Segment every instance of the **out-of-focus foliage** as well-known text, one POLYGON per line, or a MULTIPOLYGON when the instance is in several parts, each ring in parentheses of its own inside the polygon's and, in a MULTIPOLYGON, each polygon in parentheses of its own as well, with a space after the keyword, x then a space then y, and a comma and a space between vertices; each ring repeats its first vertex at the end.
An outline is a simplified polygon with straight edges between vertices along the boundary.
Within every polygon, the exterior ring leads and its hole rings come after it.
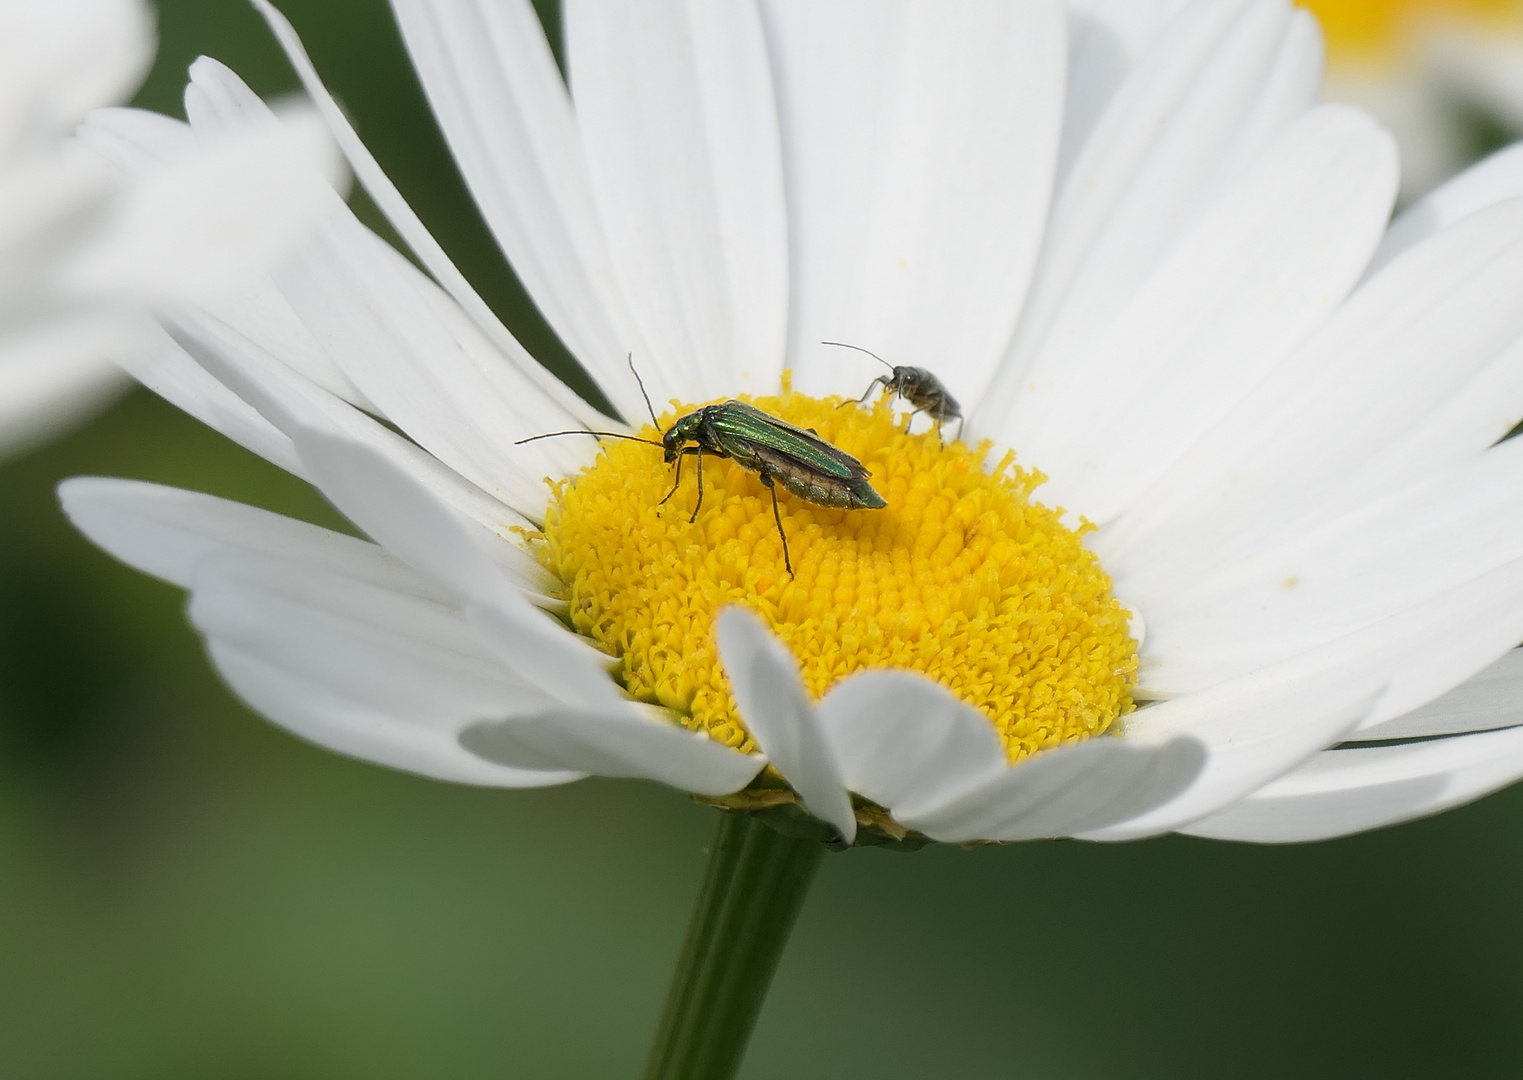
MULTIPOLYGON (((656 786, 599 782, 522 794, 451 787, 336 758, 275 730, 234 703, 203 661, 177 591, 139 576, 91 549, 56 513, 52 485, 77 473, 121 474, 206 490, 331 524, 334 515, 306 488, 140 392, 89 430, 0 471, 0 1075, 26 1077, 359 1079, 636 1076, 655 1021, 697 880, 713 813, 656 786)), ((1523 789, 1440 818, 1350 840, 1279 850, 1175 839, 1115 847, 1067 843, 895 855, 869 850, 828 856, 761 1021, 744 1076, 1146 1078, 1514 1077, 1523 1066, 1523 934, 1514 915, 1523 900, 1523 789)), ((379 157, 472 277, 538 352, 554 356, 473 212, 432 128, 381 0, 287 0, 286 7, 379 157)), ((185 64, 201 51, 228 61, 267 94, 295 85, 258 21, 240 0, 163 0, 164 57, 141 101, 172 110, 185 64)))

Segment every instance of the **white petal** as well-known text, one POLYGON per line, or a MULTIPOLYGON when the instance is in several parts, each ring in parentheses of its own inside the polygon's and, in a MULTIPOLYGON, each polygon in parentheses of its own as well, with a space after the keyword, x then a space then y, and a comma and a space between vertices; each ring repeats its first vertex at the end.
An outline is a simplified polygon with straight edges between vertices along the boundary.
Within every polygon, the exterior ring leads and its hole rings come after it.
POLYGON ((1470 678, 1427 704, 1389 720, 1358 730, 1349 736, 1349 740, 1368 741, 1449 735, 1523 725, 1523 649, 1514 648, 1470 678))
POLYGON ((9 0, 0 10, 0 153, 17 136, 44 134, 49 137, 64 131, 94 107, 111 104, 129 96, 151 66, 155 49, 152 9, 141 0, 9 0))
POLYGON ((1327 325, 1279 367, 1165 476, 1095 545, 1126 595, 1145 607, 1206 567, 1238 558, 1383 495, 1446 470, 1491 443, 1506 430, 1508 387, 1518 403, 1523 355, 1512 348, 1523 335, 1523 306, 1515 302, 1523 287, 1523 199, 1481 211, 1405 254, 1355 293, 1327 325), (1488 407, 1483 391, 1499 396, 1487 427, 1472 424, 1488 407))
MULTIPOLYGON (((272 121, 274 114, 231 71, 204 56, 191 65, 192 82, 187 89, 187 102, 200 125, 195 127, 153 113, 132 109, 111 109, 94 111, 77 133, 80 142, 120 171, 136 177, 196 151, 198 131, 215 138, 272 121)), ((376 411, 312 336, 273 281, 264 274, 250 274, 238 291, 201 299, 204 317, 220 321, 334 394, 362 408, 376 411)), ((331 214, 353 217, 336 193, 328 197, 331 214)), ((186 402, 170 397, 177 404, 210 423, 186 402)), ((298 260, 311 249, 308 244, 289 258, 298 260)), ((134 375, 147 382, 145 375, 135 370, 134 375)), ((197 390, 192 399, 207 396, 197 390)))
POLYGON ((0 337, 0 458, 18 454, 88 419, 119 398, 131 384, 114 359, 139 350, 141 342, 132 321, 81 316, 63 319, 16 335, 0 337))
POLYGON ((517 589, 542 585, 544 580, 532 559, 518 547, 451 508, 426 481, 372 444, 339 433, 298 429, 292 434, 299 456, 320 489, 342 513, 388 550, 424 574, 450 587, 458 596, 493 603, 505 597, 517 598, 517 589))
POLYGON ((508 594, 491 603, 474 604, 467 608, 468 618, 506 666, 527 681, 550 687, 557 700, 570 710, 592 715, 618 716, 639 715, 639 710, 620 693, 608 673, 616 661, 520 598, 508 594))
POLYGON ((1156 811, 1088 836, 1095 839, 1132 839, 1173 829, 1219 810, 1294 767, 1318 749, 1337 742, 1362 723, 1373 725, 1420 707, 1477 672, 1523 636, 1523 563, 1518 561, 1323 647, 1237 679, 1140 710, 1127 723, 1126 740, 1153 744, 1183 733, 1202 741, 1211 757, 1200 779, 1180 797, 1156 811))
POLYGON ((351 701, 232 647, 212 643, 207 651, 220 673, 237 695, 256 711, 300 737, 340 753, 441 780, 486 786, 529 787, 553 785, 579 779, 582 775, 574 772, 517 769, 487 762, 460 747, 452 734, 440 732, 382 710, 351 701))
POLYGON ((1429 703, 1479 673, 1523 639, 1523 561, 1514 561, 1440 594, 1429 601, 1375 625, 1350 638, 1354 642, 1367 635, 1383 649, 1394 647, 1401 656, 1384 696, 1359 726, 1371 728, 1429 703))
MULTIPOLYGON (((456 268, 370 154, 319 77, 290 23, 266 0, 250 0, 270 26, 359 181, 429 274, 455 299, 474 322, 506 355, 517 356, 523 350, 456 268)), ((601 416, 544 369, 532 363, 524 370, 542 389, 586 424, 597 425, 601 416)))
MULTIPOLYGON (((995 430, 1032 374, 1029 368, 1038 361, 1052 371, 1106 330, 1196 216, 1203 212, 1233 177, 1226 166, 1250 154, 1240 140, 1259 111, 1268 78, 1275 70, 1294 21, 1285 0, 1204 0, 1191 6, 1140 60, 1110 104, 1054 200, 1041 257, 1014 342, 972 418, 974 426, 995 430)), ((1255 140, 1277 133, 1253 126, 1255 140)))
POLYGON ((63 283, 83 296, 124 296, 152 302, 202 300, 235 291, 286 254, 321 217, 334 195, 322 178, 333 171, 331 145, 316 114, 290 117, 286 123, 250 128, 145 174, 114 201, 109 218, 62 270, 63 283))
POLYGON ((114 178, 90 155, 74 145, 63 145, 0 168, 0 317, 8 323, 37 320, 47 309, 43 306, 59 304, 60 272, 83 243, 92 240, 113 200, 114 178))
POLYGON ((639 339, 617 284, 592 198, 580 137, 567 92, 536 15, 527 0, 394 0, 392 5, 419 77, 459 167, 492 232, 546 320, 625 417, 637 422, 645 415, 644 405, 626 364, 626 353, 637 352, 643 362, 651 353, 639 339))
POLYGON ((192 623, 212 641, 235 648, 351 701, 456 735, 470 721, 536 713, 555 704, 555 698, 538 685, 512 677, 457 609, 448 603, 370 580, 362 560, 353 571, 303 561, 237 554, 210 557, 197 564, 188 612, 192 623))
POLYGON ((969 2, 954 5, 878 3, 820 4, 802 0, 767 0, 762 4, 778 91, 789 214, 792 275, 789 358, 802 391, 856 393, 880 370, 867 358, 819 347, 820 340, 843 341, 874 350, 895 363, 931 366, 962 400, 971 400, 991 374, 1012 332, 1041 240, 1060 134, 1065 56, 1063 10, 1047 0, 969 2))
POLYGON ((497 535, 503 542, 489 546, 490 556, 511 571, 523 586, 543 591, 552 584, 547 573, 520 550, 514 530, 528 527, 528 522, 501 502, 468 483, 417 446, 270 357, 227 327, 205 322, 195 327, 195 334, 182 333, 176 339, 204 367, 289 437, 316 433, 363 445, 432 491, 445 504, 497 535))
POLYGON ((298 432, 295 438, 298 451, 319 486, 341 511, 390 551, 425 574, 447 585, 467 608, 467 616, 511 671, 528 683, 545 687, 559 701, 578 710, 622 713, 632 708, 604 671, 615 662, 536 608, 520 593, 525 583, 513 572, 520 563, 531 569, 534 565, 520 550, 456 514, 426 485, 370 446, 345 438, 313 432, 298 432))
POLYGON ((1175 797, 1199 775, 1206 757, 1203 746, 1186 735, 1155 746, 1134 745, 1123 739, 1099 738, 1037 754, 945 804, 895 817, 904 824, 945 842, 984 840, 1011 841, 1068 836, 1109 826, 1153 809, 1175 797))
POLYGON ((1399 823, 1468 803, 1523 777, 1523 727, 1400 746, 1323 751, 1300 768, 1236 804, 1180 830, 1193 835, 1260 842, 1298 842, 1327 839, 1399 823))
POLYGON ((1325 49, 1321 29, 1315 17, 1306 8, 1294 7, 1277 53, 1264 77, 1252 109, 1245 115, 1241 129, 1219 167, 1224 176, 1229 177, 1252 165, 1255 160, 1282 132, 1317 103, 1322 86, 1325 49))
POLYGON ((1399 255, 1446 228, 1480 210, 1509 199, 1523 197, 1523 143, 1518 143, 1498 151, 1449 180, 1408 207, 1393 221, 1366 274, 1372 276, 1399 255))
POLYGON ((760 18, 751 2, 716 4, 703 0, 668 0, 632 5, 616 0, 570 0, 564 5, 568 75, 591 186, 615 274, 650 354, 638 361, 665 373, 665 387, 691 400, 725 396, 749 382, 762 391, 775 391, 783 361, 788 301, 787 239, 777 115, 760 18))
MULTIPOLYGON (((1441 362, 1436 364, 1427 413, 1416 415, 1405 429, 1393 429, 1375 456, 1345 474, 1343 499, 1348 502, 1371 499, 1425 479, 1483 452, 1504 437, 1523 415, 1523 335, 1498 348, 1497 341, 1476 340, 1489 330, 1499 329, 1500 319, 1482 317, 1473 322, 1471 340, 1452 340, 1441 362)), ((1487 316, 1503 316, 1513 306, 1501 304, 1486 309, 1487 316)))
POLYGON ((1338 309, 1380 239, 1396 189, 1397 165, 1394 144, 1363 115, 1340 106, 1324 106, 1295 123, 1187 234, 1104 336, 1080 354, 1065 354, 1061 369, 1041 360, 998 434, 1051 478, 1042 498, 1102 523, 1112 519, 1248 392, 1272 367, 1338 309))
MULTIPOLYGON (((458 731, 472 721, 553 707, 558 697, 537 682, 514 678, 438 589, 371 544, 223 500, 127 481, 76 479, 64 484, 60 493, 71 519, 92 539, 137 568, 194 589, 191 618, 208 637, 213 658, 236 691, 255 708, 309 739, 342 752, 438 778, 507 786, 536 786, 579 778, 579 773, 490 767, 455 744, 458 731)), ((552 677, 555 672, 540 668, 529 675, 552 677)))
POLYGON ((299 477, 307 478, 290 439, 262 416, 250 405, 206 371, 174 340, 160 331, 156 348, 130 351, 120 358, 121 366, 148 389, 235 442, 299 477))
MULTIPOLYGON (((352 381, 317 340, 272 279, 251 283, 235 295, 224 295, 202 303, 199 308, 202 321, 220 323, 264 352, 296 370, 325 390, 364 411, 379 415, 383 412, 352 381)), ((299 253, 293 260, 302 259, 299 253)))
POLYGON ((727 607, 716 620, 716 633, 722 658, 744 724, 768 758, 802 798, 812 814, 836 827, 849 844, 855 837, 856 823, 842 774, 821 721, 807 698, 795 659, 755 616, 737 607, 727 607))
POLYGON ((541 516, 549 496, 542 478, 572 474, 589 462, 597 447, 592 439, 547 440, 516 447, 514 441, 547 432, 580 428, 574 415, 560 408, 523 373, 523 365, 507 360, 436 286, 346 212, 330 221, 319 238, 276 276, 293 309, 350 381, 393 422, 449 468, 526 516, 541 516))
POLYGON ((1445 474, 1274 547, 1257 551, 1242 563, 1220 571, 1203 569, 1196 583, 1147 608, 1151 635, 1142 653, 1141 683, 1150 695, 1175 695, 1268 664, 1460 587, 1495 568, 1523 558, 1523 507, 1516 496, 1523 485, 1523 444, 1509 441, 1445 474))
MULTIPOLYGON (((546 499, 541 477, 574 471, 585 464, 590 451, 586 442, 536 444, 532 449, 513 448, 513 440, 542 432, 581 426, 574 415, 559 407, 525 371, 537 365, 520 347, 505 356, 445 293, 363 225, 336 197, 321 234, 288 261, 271 286, 214 306, 214 313, 249 339, 342 397, 382 412, 457 472, 526 512, 539 514, 546 499)), ((186 104, 197 132, 233 130, 270 121, 271 111, 229 70, 204 58, 194 66, 186 104)))
POLYGON ((1187 787, 1135 812, 1080 833, 1087 839, 1127 840, 1162 834, 1244 796, 1350 731, 1374 706, 1383 688, 1365 671, 1326 670, 1309 675, 1303 670, 1289 672, 1274 670, 1142 709, 1128 723, 1125 742, 1157 747, 1181 738, 1193 739, 1205 748, 1205 764, 1187 787))
POLYGON ((511 786, 533 786, 576 779, 578 774, 491 768, 458 749, 455 734, 470 721, 553 706, 555 697, 510 676, 450 603, 448 596, 373 545, 235 503, 148 484, 87 478, 67 481, 59 491, 69 517, 92 539, 137 568, 194 589, 190 618, 208 637, 213 658, 246 701, 297 733, 346 753, 443 779, 511 786))
POLYGON ((408 568, 377 545, 253 507, 194 492, 135 481, 80 476, 63 482, 59 488, 60 501, 71 522, 96 544, 134 568, 184 588, 190 588, 198 565, 216 556, 243 555, 282 559, 362 577, 391 589, 438 601, 446 600, 450 594, 408 568))
MULTIPOLYGON (((226 324, 328 390, 368 411, 377 411, 321 347, 271 279, 259 274, 236 294, 219 296, 201 305, 209 316, 226 324)), ((185 100, 190 129, 201 141, 214 141, 279 121, 279 117, 227 67, 203 55, 191 65, 185 100)), ((352 220, 354 216, 336 192, 329 198, 324 220, 336 216, 352 220)), ((113 132, 118 141, 138 142, 137 153, 152 152, 152 146, 142 144, 147 131, 140 127, 134 132, 113 132)), ((307 255, 311 245, 305 245, 289 259, 298 261, 307 255)), ((114 156, 121 157, 122 150, 114 147, 114 156)), ((167 147, 159 152, 161 156, 170 153, 167 147)))
POLYGON ((718 796, 742 789, 767 763, 761 755, 743 755, 675 723, 637 715, 550 712, 543 715, 471 726, 459 736, 462 747, 485 759, 505 763, 542 763, 540 767, 555 765, 601 776, 654 780, 698 795, 718 796))
POLYGON ((202 141, 211 141, 278 120, 276 112, 253 92, 232 69, 211 57, 199 56, 189 67, 189 80, 183 94, 186 117, 192 129, 202 141))
POLYGON ((1188 7, 1190 0, 1068 0, 1069 60, 1063 134, 1057 169, 1057 183, 1061 185, 1118 89, 1130 74, 1140 56, 1152 46, 1172 20, 1188 7))
POLYGON ((845 786, 887 808, 902 822, 929 807, 942 805, 961 793, 1006 771, 1004 749, 988 717, 962 702, 944 688, 915 673, 868 670, 834 685, 818 706, 817 717, 838 763, 845 786))
MULTIPOLYGON (((60 496, 72 522, 96 543, 138 569, 189 588, 205 561, 228 553, 270 556, 336 572, 439 604, 459 605, 462 585, 471 587, 466 615, 483 645, 524 685, 542 687, 541 707, 560 703, 584 710, 627 713, 633 706, 619 694, 601 666, 611 662, 504 588, 499 571, 476 549, 468 534, 452 533, 437 503, 428 504, 393 480, 367 492, 366 483, 377 470, 360 467, 345 482, 345 499, 362 519, 375 519, 377 512, 368 502, 392 498, 398 519, 411 517, 412 525, 386 520, 375 528, 436 571, 441 565, 457 579, 454 592, 400 564, 384 548, 239 504, 154 485, 90 478, 73 479, 60 487, 60 496)), ((315 452, 324 472, 341 465, 342 451, 315 452)))
POLYGON ((110 107, 93 110, 75 130, 75 140, 78 145, 93 153, 119 174, 135 178, 194 152, 198 144, 188 124, 161 114, 134 108, 110 107))

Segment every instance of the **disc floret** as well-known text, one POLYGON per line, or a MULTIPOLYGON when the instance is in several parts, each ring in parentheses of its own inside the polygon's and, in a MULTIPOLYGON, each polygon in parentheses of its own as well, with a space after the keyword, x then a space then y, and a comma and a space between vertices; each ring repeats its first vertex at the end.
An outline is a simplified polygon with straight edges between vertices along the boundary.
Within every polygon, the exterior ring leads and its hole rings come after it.
MULTIPOLYGON (((798 659, 808 691, 817 697, 848 675, 874 667, 920 671, 990 717, 1013 762, 1039 750, 1103 733, 1130 708, 1137 662, 1127 611, 1111 594, 1111 581, 1081 538, 1093 527, 1066 528, 1061 513, 1031 499, 1044 477, 1006 455, 993 470, 984 468, 990 445, 941 444, 936 434, 910 434, 882 398, 870 408, 841 408, 842 399, 785 393, 741 400, 818 435, 864 463, 888 506, 873 510, 829 509, 783 494, 779 504, 794 569, 787 574, 770 493, 755 474, 719 459, 705 466, 703 504, 693 521, 696 474, 668 501, 673 477, 660 452, 637 442, 606 442, 593 466, 555 485, 542 532, 531 539, 536 556, 563 582, 572 627, 621 661, 617 674, 631 696, 670 708, 688 725, 741 750, 753 747, 728 686, 713 638, 713 619, 728 604, 742 604, 761 616, 798 659)), ((660 419, 663 429, 697 407, 683 404, 660 419)))

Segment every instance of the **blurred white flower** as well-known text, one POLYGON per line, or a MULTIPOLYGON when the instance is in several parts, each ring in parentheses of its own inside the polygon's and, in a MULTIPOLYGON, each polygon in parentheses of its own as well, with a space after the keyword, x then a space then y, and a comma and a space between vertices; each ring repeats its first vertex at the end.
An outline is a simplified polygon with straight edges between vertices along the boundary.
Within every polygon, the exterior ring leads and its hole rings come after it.
POLYGON ((1523 133, 1523 3, 1518 0, 1302 0, 1321 20, 1328 39, 1329 65, 1325 97, 1360 105, 1370 111, 1395 134, 1402 156, 1402 193, 1406 198, 1425 192, 1473 160, 1481 123, 1516 136, 1523 133))
POLYGON ((85 419, 131 385, 118 360, 161 347, 162 334, 142 311, 166 303, 205 298, 244 284, 244 267, 272 257, 296 241, 315 207, 310 169, 327 158, 337 168, 336 155, 315 117, 283 129, 249 133, 131 177, 103 167, 102 160, 75 143, 71 131, 91 110, 129 97, 151 64, 155 46, 151 10, 143 0, 0 0, 0 456, 17 453, 85 419), (239 211, 207 193, 242 188, 239 211))
MULTIPOLYGON (((334 196, 321 235, 243 297, 181 309, 143 379, 228 435, 315 484, 373 543, 194 493, 111 479, 70 480, 61 496, 76 525, 123 561, 191 590, 190 613, 223 677, 254 708, 303 737, 345 753, 442 779, 510 787, 558 784, 589 774, 647 778, 754 806, 797 798, 846 838, 918 832, 938 840, 1128 839, 1172 831, 1269 842, 1322 838, 1401 821, 1470 800, 1523 775, 1523 440, 1498 442, 1523 413, 1523 172, 1508 156, 1454 182, 1386 229, 1399 171, 1392 140, 1358 110, 1317 104, 1323 45, 1314 21, 1282 0, 888 3, 567 0, 568 93, 527 0, 394 0, 412 59, 486 219, 551 325, 623 415, 640 423, 646 407, 625 357, 632 352, 659 407, 750 393, 864 457, 889 504, 884 510, 825 510, 785 494, 778 515, 755 474, 711 458, 698 516, 692 463, 673 501, 661 452, 638 443, 527 436, 588 426, 618 430, 544 372, 494 319, 363 149, 280 17, 261 2, 356 172, 427 274, 364 229, 334 196), (838 408, 882 369, 821 339, 847 340, 934 370, 969 411, 969 429, 1050 478, 1037 497, 1096 523, 1083 545, 1025 493, 1034 476, 980 468, 964 447, 898 430, 885 407, 838 408), (786 528, 795 574, 784 572, 778 526, 786 528)), ((96 141, 142 149, 270 120, 257 98, 220 64, 193 67, 186 126, 124 110, 96 120, 96 141)))
POLYGON ((0 456, 19 451, 74 424, 116 397, 130 382, 110 358, 121 325, 115 320, 91 315, 83 318, 59 297, 51 279, 55 266, 88 230, 101 194, 98 178, 67 155, 64 139, 89 109, 128 97, 149 68, 154 51, 152 18, 147 4, 133 0, 3 0, 0 4, 0 456))

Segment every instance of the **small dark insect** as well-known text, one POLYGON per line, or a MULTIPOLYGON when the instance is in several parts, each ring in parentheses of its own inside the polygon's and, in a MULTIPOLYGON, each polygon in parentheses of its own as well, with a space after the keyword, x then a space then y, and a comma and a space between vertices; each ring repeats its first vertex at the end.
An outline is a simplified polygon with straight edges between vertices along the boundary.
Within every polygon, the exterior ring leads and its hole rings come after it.
MULTIPOLYGON (((791 560, 778 506, 775 485, 780 483, 791 494, 820 506, 843 509, 869 509, 886 507, 886 502, 868 483, 869 472, 859 460, 820 438, 814 431, 799 428, 748 404, 735 400, 706 406, 677 419, 658 442, 617 433, 580 430, 549 433, 520 440, 516 444, 572 434, 586 434, 642 442, 663 448, 666 464, 677 463, 674 487, 658 506, 670 500, 680 487, 681 460, 688 455, 697 457, 698 499, 689 521, 695 521, 703 501, 702 462, 704 455, 730 459, 743 468, 756 474, 771 493, 775 519, 781 539, 787 572, 792 576, 791 560)), ((646 395, 646 403, 657 430, 661 429, 646 395)))
POLYGON ((963 418, 959 405, 936 376, 925 368, 892 365, 865 348, 840 342, 825 341, 821 344, 852 349, 871 356, 890 369, 891 375, 876 377, 856 404, 864 404, 880 384, 892 395, 901 397, 913 406, 915 412, 922 412, 929 416, 935 425, 940 438, 942 425, 955 419, 959 423, 958 438, 962 436, 963 418))

